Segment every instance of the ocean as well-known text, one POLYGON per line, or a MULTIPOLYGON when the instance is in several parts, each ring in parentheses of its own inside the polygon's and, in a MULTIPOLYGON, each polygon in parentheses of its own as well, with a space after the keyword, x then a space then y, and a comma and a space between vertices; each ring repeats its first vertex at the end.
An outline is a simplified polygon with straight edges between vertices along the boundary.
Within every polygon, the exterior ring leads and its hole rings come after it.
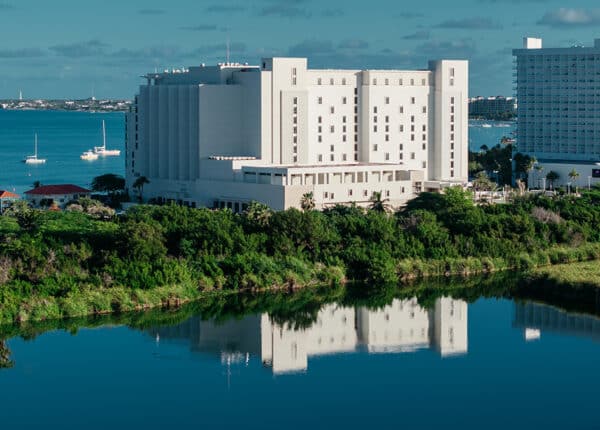
MULTIPOLYGON (((93 178, 106 173, 125 175, 124 154, 125 126, 123 113, 101 113, 46 111, 16 111, 0 110, 0 188, 20 194, 31 188, 35 181, 39 181, 43 184, 71 183, 88 188, 93 178), (92 161, 84 161, 79 158, 81 153, 102 143, 102 135, 101 126, 102 120, 106 120, 107 147, 111 149, 120 149, 123 153, 118 157, 107 157, 92 161), (26 165, 20 161, 26 156, 34 153, 34 133, 38 133, 38 157, 47 159, 47 163, 40 165, 26 165)), ((515 123, 483 121, 471 121, 469 129, 469 146, 471 150, 478 151, 482 145, 492 146, 498 143, 503 136, 511 136, 515 123), (492 127, 483 127, 485 123, 492 127)))
POLYGON ((124 175, 125 169, 124 160, 125 122, 123 113, 101 113, 46 111, 18 111, 0 110, 0 188, 20 194, 30 189, 35 181, 39 181, 43 184, 53 184, 70 183, 89 188, 92 178, 107 173, 124 175), (82 152, 102 144, 102 120, 106 120, 107 148, 122 150, 121 156, 100 158, 94 161, 84 161, 79 158, 82 152), (21 162, 25 156, 34 154, 34 133, 38 133, 38 157, 47 159, 46 164, 36 165, 28 165, 21 162))

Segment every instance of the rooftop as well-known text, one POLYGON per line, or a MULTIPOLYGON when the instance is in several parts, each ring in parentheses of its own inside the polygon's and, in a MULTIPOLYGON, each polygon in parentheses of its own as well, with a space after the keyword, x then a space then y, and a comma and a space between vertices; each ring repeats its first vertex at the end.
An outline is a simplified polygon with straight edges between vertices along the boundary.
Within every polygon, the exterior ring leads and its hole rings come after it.
POLYGON ((55 195, 78 194, 91 193, 91 191, 73 184, 60 184, 58 185, 51 185, 41 186, 25 192, 25 194, 30 195, 55 195))
POLYGON ((18 199, 20 196, 16 194, 4 190, 0 190, 0 199, 18 199))

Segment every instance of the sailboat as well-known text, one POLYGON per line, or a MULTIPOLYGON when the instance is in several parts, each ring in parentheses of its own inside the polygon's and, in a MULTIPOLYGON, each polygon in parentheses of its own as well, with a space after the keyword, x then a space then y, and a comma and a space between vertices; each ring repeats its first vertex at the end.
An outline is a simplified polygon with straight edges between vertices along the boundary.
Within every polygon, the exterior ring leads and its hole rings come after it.
POLYGON ((103 139, 103 145, 99 147, 94 147, 94 153, 100 156, 119 156, 121 151, 113 149, 113 150, 106 149, 106 139, 105 122, 103 119, 102 123, 103 139))
POLYGON ((90 148, 90 150, 83 152, 80 156, 81 159, 84 160, 97 160, 99 156, 99 155, 92 150, 90 148))
POLYGON ((22 161, 27 164, 43 164, 47 161, 44 159, 38 158, 37 153, 37 144, 38 142, 37 133, 35 134, 34 147, 34 154, 32 155, 26 156, 22 161))

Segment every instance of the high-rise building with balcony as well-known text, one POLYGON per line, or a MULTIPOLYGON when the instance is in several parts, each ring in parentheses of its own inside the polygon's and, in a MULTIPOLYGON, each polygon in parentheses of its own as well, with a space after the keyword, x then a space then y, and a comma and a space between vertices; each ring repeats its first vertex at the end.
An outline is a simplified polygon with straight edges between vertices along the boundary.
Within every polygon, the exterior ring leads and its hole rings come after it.
POLYGON ((308 70, 306 58, 266 58, 257 66, 230 63, 148 74, 127 117, 126 185, 134 193, 133 184, 141 175, 149 179, 143 193, 144 197, 194 206, 227 207, 240 212, 251 200, 260 201, 276 209, 299 207, 303 194, 312 193, 317 208, 350 203, 367 205, 374 192, 378 192, 394 206, 401 205, 421 191, 467 182, 468 164, 468 63, 464 61, 433 61, 426 70, 308 70))
POLYGON ((542 39, 525 37, 523 49, 513 49, 513 54, 516 59, 516 93, 518 101, 517 118, 517 138, 518 151, 535 156, 546 172, 552 169, 560 174, 560 183, 565 183, 571 180, 568 174, 573 168, 579 172, 578 182, 582 185, 600 179, 600 171, 596 165, 600 160, 600 39, 596 39, 593 47, 542 48, 542 39))

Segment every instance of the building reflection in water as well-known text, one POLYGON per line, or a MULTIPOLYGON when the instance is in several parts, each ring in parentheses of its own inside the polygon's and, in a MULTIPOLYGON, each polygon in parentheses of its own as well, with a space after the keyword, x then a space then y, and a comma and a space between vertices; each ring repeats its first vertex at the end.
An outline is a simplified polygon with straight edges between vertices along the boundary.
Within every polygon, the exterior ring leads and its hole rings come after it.
POLYGON ((567 313, 567 312, 551 306, 535 303, 515 303, 515 315, 513 327, 523 329, 525 340, 530 341, 540 339, 543 332, 553 333, 570 336, 584 337, 600 343, 600 318, 590 315, 567 313))
POLYGON ((359 307, 341 307, 335 304, 326 305, 319 312, 315 323, 307 328, 300 328, 291 323, 277 323, 266 314, 245 317, 239 320, 229 320, 225 322, 203 321, 196 317, 178 326, 161 328, 156 332, 162 340, 191 342, 191 350, 217 355, 223 364, 248 364, 251 356, 260 357, 263 365, 270 367, 275 374, 304 371, 308 369, 309 357, 366 350, 370 353, 404 353, 432 347, 443 357, 468 353, 468 306, 466 302, 449 298, 436 299, 434 308, 428 310, 419 306, 416 299, 404 300, 396 299, 388 306, 375 310, 359 307))

